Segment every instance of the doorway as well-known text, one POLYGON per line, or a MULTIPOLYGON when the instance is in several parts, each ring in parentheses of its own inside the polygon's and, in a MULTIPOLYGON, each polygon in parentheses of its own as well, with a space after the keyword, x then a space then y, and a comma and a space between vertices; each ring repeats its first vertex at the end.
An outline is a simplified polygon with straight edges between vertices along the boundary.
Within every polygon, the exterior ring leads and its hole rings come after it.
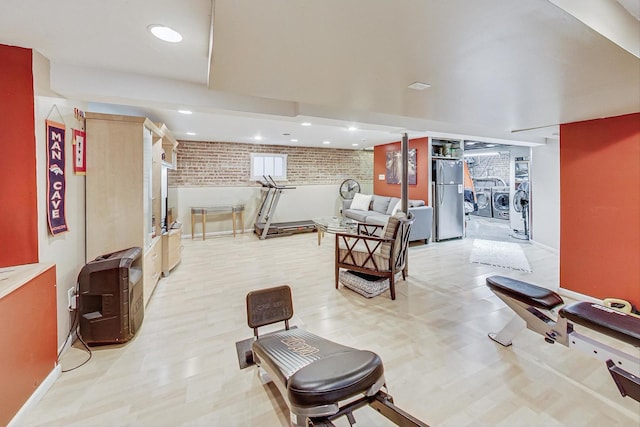
POLYGON ((464 141, 464 158, 473 184, 474 204, 465 211, 466 237, 490 240, 507 241, 517 241, 528 240, 531 226, 529 197, 531 186, 529 168, 531 153, 529 147, 505 145, 475 141, 464 141))

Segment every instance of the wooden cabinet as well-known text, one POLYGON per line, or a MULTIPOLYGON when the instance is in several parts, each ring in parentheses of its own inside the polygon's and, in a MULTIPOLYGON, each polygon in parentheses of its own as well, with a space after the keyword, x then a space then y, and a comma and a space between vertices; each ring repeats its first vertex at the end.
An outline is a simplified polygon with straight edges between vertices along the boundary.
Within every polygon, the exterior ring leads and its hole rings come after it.
POLYGON ((176 169, 177 165, 177 149, 178 143, 164 124, 159 124, 160 128, 163 133, 162 144, 162 162, 164 166, 170 169, 176 169))
POLYGON ((162 271, 164 276, 168 276, 170 270, 174 268, 180 261, 182 256, 182 244, 181 240, 182 236, 182 229, 172 229, 162 236, 163 241, 162 248, 162 271))
POLYGON ((159 237, 154 238, 150 247, 145 253, 143 261, 143 281, 145 306, 147 304, 154 290, 157 283, 160 279, 162 271, 162 239, 159 237))
POLYGON ((91 149, 87 149, 86 204, 86 242, 87 262, 101 255, 132 247, 140 247, 145 255, 137 263, 143 267, 145 302, 149 299, 162 270, 162 244, 161 233, 163 216, 161 183, 163 150, 171 146, 174 150, 177 144, 164 125, 157 125, 147 118, 93 113, 86 113, 87 139, 91 141, 91 149))

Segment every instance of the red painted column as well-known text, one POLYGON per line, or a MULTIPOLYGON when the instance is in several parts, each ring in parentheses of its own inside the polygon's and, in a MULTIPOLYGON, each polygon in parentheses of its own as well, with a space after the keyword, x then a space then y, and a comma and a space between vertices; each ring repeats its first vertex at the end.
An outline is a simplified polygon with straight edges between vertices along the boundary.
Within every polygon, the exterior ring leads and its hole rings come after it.
POLYGON ((0 134, 0 178, 2 193, 2 203, 0 203, 0 220, 4 225, 0 242, 0 267, 33 263, 38 262, 37 195, 36 168, 36 149, 34 115, 34 98, 32 64, 32 51, 29 49, 0 45, 0 99, 0 116, 2 124, 0 134))
POLYGON ((560 284, 563 288, 600 299, 608 297, 627 300, 640 308, 640 113, 561 125, 560 132, 561 217, 560 256, 560 284))

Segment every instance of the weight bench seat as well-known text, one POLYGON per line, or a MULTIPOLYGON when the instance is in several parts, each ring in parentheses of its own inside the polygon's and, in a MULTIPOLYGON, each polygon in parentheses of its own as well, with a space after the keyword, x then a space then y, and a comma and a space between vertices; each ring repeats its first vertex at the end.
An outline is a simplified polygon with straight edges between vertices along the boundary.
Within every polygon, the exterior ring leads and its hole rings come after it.
POLYGON ((559 312, 560 316, 579 324, 632 345, 636 347, 640 347, 640 318, 633 316, 629 314, 594 303, 584 302, 578 302, 562 308, 559 312))
POLYGON ((252 345, 255 360, 260 365, 268 365, 268 370, 277 376, 271 379, 279 382, 287 389, 288 401, 293 405, 299 407, 311 407, 334 404, 359 394, 367 393, 377 383, 382 386, 384 370, 381 359, 373 352, 354 349, 322 338, 301 329, 291 329, 261 336, 252 345))
POLYGON ((516 300, 535 307, 547 310, 551 310, 565 303, 563 299, 556 293, 548 289, 518 280, 502 276, 491 276, 486 279, 487 286, 494 291, 504 294, 516 300))

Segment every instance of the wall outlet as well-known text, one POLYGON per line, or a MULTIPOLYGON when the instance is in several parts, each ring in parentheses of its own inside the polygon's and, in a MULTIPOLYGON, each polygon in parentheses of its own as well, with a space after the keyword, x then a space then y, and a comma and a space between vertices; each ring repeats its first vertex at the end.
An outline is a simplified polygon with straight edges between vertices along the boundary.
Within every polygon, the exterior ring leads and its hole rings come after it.
POLYGON ((77 309, 76 303, 77 299, 76 298, 76 294, 75 287, 68 289, 68 307, 69 311, 73 311, 77 309))

